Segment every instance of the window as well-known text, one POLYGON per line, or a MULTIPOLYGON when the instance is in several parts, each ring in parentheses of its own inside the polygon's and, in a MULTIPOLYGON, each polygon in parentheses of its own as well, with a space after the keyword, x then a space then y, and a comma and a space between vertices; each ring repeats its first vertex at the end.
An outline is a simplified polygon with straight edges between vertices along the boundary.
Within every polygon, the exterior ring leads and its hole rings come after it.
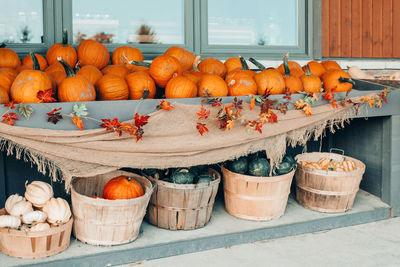
POLYGON ((69 43, 76 45, 83 39, 91 38, 102 42, 112 51, 118 46, 126 44, 139 48, 148 59, 162 53, 171 45, 179 45, 203 56, 226 57, 240 55, 264 58, 280 58, 284 52, 290 52, 292 58, 303 58, 312 55, 314 42, 313 38, 314 25, 312 20, 316 13, 313 8, 320 6, 320 2, 311 0, 250 0, 246 1, 238 0, 89 0, 82 1, 73 0, 0 0, 0 4, 4 7, 0 12, 0 42, 7 41, 9 47, 24 55, 30 51, 45 53, 50 45, 61 41, 63 27, 69 31, 69 43))

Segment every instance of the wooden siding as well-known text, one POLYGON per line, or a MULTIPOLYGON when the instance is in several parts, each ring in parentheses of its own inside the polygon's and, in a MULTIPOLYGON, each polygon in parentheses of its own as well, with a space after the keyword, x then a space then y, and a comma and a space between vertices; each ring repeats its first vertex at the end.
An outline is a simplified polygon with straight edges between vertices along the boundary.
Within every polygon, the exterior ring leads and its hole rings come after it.
POLYGON ((322 0, 322 57, 357 58, 400 58, 400 0, 322 0))

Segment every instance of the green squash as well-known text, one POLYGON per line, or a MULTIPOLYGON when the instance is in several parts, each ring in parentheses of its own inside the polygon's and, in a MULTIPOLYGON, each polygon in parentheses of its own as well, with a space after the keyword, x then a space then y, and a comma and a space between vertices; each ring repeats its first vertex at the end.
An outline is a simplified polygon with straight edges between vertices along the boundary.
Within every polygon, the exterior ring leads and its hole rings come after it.
POLYGON ((228 169, 233 172, 243 174, 247 173, 248 169, 248 161, 246 157, 241 157, 237 159, 228 163, 228 169))
POLYGON ((282 161, 278 166, 276 170, 276 173, 279 175, 281 175, 289 173, 292 169, 293 165, 291 163, 284 161, 282 161))
POLYGON ((200 183, 205 183, 212 182, 214 179, 209 175, 203 174, 198 176, 198 182, 197 180, 198 185, 200 183))
POLYGON ((193 173, 189 172, 189 169, 183 168, 179 169, 177 169, 170 177, 172 182, 178 184, 193 184, 193 181, 195 176, 193 173))
POLYGON ((143 173, 144 173, 149 176, 154 177, 156 173, 160 172, 159 171, 158 169, 150 168, 148 169, 143 169, 143 173))
POLYGON ((256 176, 268 176, 270 171, 270 165, 267 159, 263 158, 257 158, 249 162, 249 175, 256 176))
POLYGON ((287 162, 291 164, 292 165, 296 165, 296 162, 293 157, 289 155, 285 155, 282 161, 285 162, 287 162))
POLYGON ((196 166, 190 167, 189 171, 195 175, 196 176, 202 175, 203 174, 207 174, 208 172, 208 166, 206 165, 200 165, 196 166))

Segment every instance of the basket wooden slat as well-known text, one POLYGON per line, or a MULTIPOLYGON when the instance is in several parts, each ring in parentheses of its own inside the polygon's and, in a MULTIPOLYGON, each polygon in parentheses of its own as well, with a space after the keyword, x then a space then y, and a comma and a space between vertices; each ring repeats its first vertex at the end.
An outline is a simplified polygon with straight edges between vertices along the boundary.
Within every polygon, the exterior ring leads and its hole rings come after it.
POLYGON ((323 153, 315 152, 313 153, 307 153, 299 155, 295 158, 299 161, 317 162, 320 158, 327 158, 341 161, 345 158, 354 161, 356 166, 356 170, 349 172, 343 172, 319 170, 299 165, 296 172, 296 199, 301 205, 312 210, 329 213, 346 212, 352 208, 363 175, 365 171, 365 165, 359 160, 349 157, 333 153, 323 153))
POLYGON ((213 169, 209 169, 209 174, 215 179, 209 183, 191 184, 175 184, 159 180, 149 177, 152 182, 156 184, 156 188, 150 200, 148 208, 147 220, 151 223, 161 228, 172 230, 190 230, 204 227, 210 220, 215 199, 220 181, 220 174, 213 169))
POLYGON ((74 229, 74 234, 76 238, 83 242, 94 245, 100 245, 107 246, 128 243, 136 239, 149 201, 154 188, 150 181, 144 177, 132 173, 121 171, 115 171, 106 174, 88 178, 73 178, 71 194, 72 207, 75 220, 74 229), (132 199, 120 199, 116 200, 96 199, 92 196, 102 196, 103 189, 106 183, 111 179, 122 175, 132 177, 143 186, 145 194, 140 197, 132 199))
POLYGON ((260 177, 244 175, 232 172, 223 167, 225 205, 227 212, 236 217, 249 220, 264 221, 271 220, 280 217, 284 214, 290 190, 290 186, 294 175, 294 170, 284 175, 269 177, 260 177))
MULTIPOLYGON (((46 257, 57 254, 65 250, 69 245, 73 222, 73 217, 66 223, 57 227, 53 227, 47 230, 30 232, 20 231, 14 229, 0 228, 0 250, 5 254, 10 256, 29 259, 46 257)), ((0 209, 0 215, 5 215, 6 213, 5 209, 0 209)))

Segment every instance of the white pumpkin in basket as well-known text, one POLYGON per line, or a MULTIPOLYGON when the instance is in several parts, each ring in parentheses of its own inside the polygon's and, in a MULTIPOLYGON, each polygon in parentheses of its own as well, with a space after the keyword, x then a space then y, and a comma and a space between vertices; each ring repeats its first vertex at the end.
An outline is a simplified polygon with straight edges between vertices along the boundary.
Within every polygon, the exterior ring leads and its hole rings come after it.
POLYGON ((30 184, 25 184, 26 187, 25 198, 33 204, 33 206, 40 208, 44 206, 49 199, 53 197, 54 193, 51 185, 47 183, 40 181, 34 181, 30 184))
POLYGON ((13 205, 8 213, 11 215, 19 217, 23 216, 25 214, 33 211, 33 208, 31 203, 25 200, 22 200, 17 202, 13 205))
POLYGON ((44 211, 47 215, 47 221, 51 224, 55 225, 59 225, 68 222, 71 216, 71 211, 68 203, 65 199, 59 198, 51 198, 46 204, 43 208, 43 213, 44 211))
POLYGON ((26 199, 18 194, 13 194, 8 197, 5 203, 5 209, 9 215, 10 213, 10 211, 12 207, 16 203, 20 201, 24 200, 26 199))
POLYGON ((30 231, 42 231, 50 229, 50 225, 48 223, 44 222, 43 223, 39 223, 30 228, 30 231))
POLYGON ((0 228, 2 227, 15 228, 15 229, 19 227, 21 225, 21 221, 19 217, 14 216, 10 215, 1 215, 0 218, 0 228))
POLYGON ((35 222, 38 223, 42 223, 46 221, 47 217, 46 213, 45 213, 41 211, 37 210, 35 211, 34 211, 27 213, 22 216, 22 222, 26 224, 31 224, 35 222))

